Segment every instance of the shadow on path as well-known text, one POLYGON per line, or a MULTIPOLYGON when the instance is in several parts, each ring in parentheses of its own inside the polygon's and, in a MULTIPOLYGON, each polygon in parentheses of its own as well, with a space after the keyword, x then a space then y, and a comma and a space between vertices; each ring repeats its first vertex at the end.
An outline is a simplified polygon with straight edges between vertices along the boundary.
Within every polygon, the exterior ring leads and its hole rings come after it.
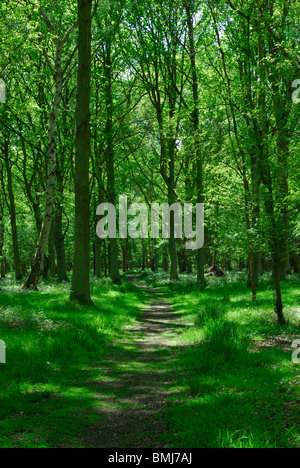
POLYGON ((128 277, 129 281, 133 282, 143 289, 149 296, 149 305, 144 309, 143 313, 134 326, 125 329, 123 338, 119 342, 114 342, 101 365, 101 378, 82 383, 86 387, 92 387, 97 404, 95 408, 101 418, 86 430, 85 434, 81 434, 78 440, 78 445, 86 447, 109 448, 165 448, 160 436, 168 432, 168 427, 163 415, 167 397, 176 392, 172 389, 173 381, 173 375, 179 350, 176 341, 179 332, 186 327, 181 321, 181 314, 174 311, 170 303, 164 300, 163 294, 154 289, 142 284, 137 283, 137 277, 128 277))

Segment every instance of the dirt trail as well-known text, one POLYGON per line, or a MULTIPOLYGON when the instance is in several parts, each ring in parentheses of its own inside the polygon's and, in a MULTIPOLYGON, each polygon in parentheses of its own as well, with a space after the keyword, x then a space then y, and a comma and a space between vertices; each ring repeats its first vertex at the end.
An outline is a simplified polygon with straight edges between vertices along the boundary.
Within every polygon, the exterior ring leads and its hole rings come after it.
POLYGON ((112 348, 101 364, 105 370, 106 376, 98 382, 93 383, 95 390, 95 397, 99 402, 99 410, 100 420, 88 429, 86 433, 81 435, 79 444, 86 447, 109 448, 165 448, 164 444, 161 440, 161 435, 165 434, 168 430, 164 415, 167 396, 175 392, 172 388, 175 361, 179 351, 175 341, 178 333, 186 327, 181 321, 181 315, 175 312, 169 302, 164 299, 163 294, 152 288, 138 283, 136 277, 127 278, 146 291, 149 297, 149 304, 143 311, 135 326, 127 328, 124 332, 124 337, 118 342, 113 343, 112 348))

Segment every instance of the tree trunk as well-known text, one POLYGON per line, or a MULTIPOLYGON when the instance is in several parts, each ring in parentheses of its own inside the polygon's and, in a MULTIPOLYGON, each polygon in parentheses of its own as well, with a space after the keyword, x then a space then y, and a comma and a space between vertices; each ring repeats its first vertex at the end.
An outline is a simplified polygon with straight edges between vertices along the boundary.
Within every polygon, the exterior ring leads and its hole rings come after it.
POLYGON ((260 261, 259 263, 260 253, 258 252, 253 252, 252 257, 250 254, 249 257, 249 264, 248 273, 247 286, 252 289, 252 280, 256 281, 255 282, 256 288, 258 287, 258 278, 261 270, 260 269, 260 261), (253 262, 252 266, 254 279, 253 277, 252 279, 251 270, 251 261, 253 262))
POLYGON ((122 269, 125 274, 128 271, 129 267, 129 240, 127 239, 125 239, 125 241, 123 245, 122 246, 122 269))
POLYGON ((142 262, 142 270, 144 271, 147 267, 148 262, 147 249, 147 245, 145 239, 142 239, 142 257, 143 255, 142 262))
POLYGON ((278 239, 279 241, 280 236, 278 234, 275 215, 275 210, 273 196, 272 183, 271 174, 268 168, 263 176, 265 184, 268 190, 265 201, 266 209, 270 222, 271 226, 271 237, 270 241, 272 253, 272 262, 273 278, 276 296, 275 305, 275 311, 278 317, 278 321, 281 325, 285 325, 286 323, 283 312, 283 308, 281 291, 280 280, 280 266, 281 260, 278 239))
POLYGON ((107 250, 107 244, 104 240, 103 243, 103 251, 104 265, 104 269, 105 277, 109 276, 108 275, 108 264, 107 257, 108 259, 107 250))
POLYGON ((63 227, 63 199, 64 201, 63 179, 59 170, 57 172, 58 194, 56 203, 55 216, 55 246, 57 261, 57 274, 59 282, 68 281, 66 261, 65 246, 63 227))
POLYGON ((3 280, 5 277, 5 267, 4 248, 4 218, 3 213, 4 209, 4 205, 1 194, 0 192, 0 276, 3 280))
POLYGON ((164 271, 167 272, 169 268, 168 253, 167 245, 165 244, 164 244, 162 249, 163 251, 162 253, 163 257, 163 261, 162 266, 164 271))
MULTIPOLYGON (((276 147, 277 151, 276 160, 275 186, 276 194, 276 200, 277 222, 279 229, 278 235, 279 235, 278 241, 280 248, 280 276, 281 280, 286 280, 286 274, 291 271, 289 252, 289 226, 290 222, 288 208, 288 198, 289 194, 288 177, 289 144, 290 132, 289 118, 292 106, 292 101, 286 98, 286 93, 280 95, 280 90, 279 83, 281 79, 281 75, 276 73, 269 73, 268 78, 271 81, 274 112, 276 123, 276 147)), ((269 38, 269 44, 270 54, 276 62, 278 58, 278 44, 274 43, 273 39, 269 38)))
POLYGON ((54 223, 51 223, 51 228, 50 233, 48 246, 49 252, 49 273, 51 278, 55 278, 56 274, 56 267, 55 248, 55 232, 54 223))
POLYGON ((40 233, 38 245, 31 271, 27 280, 24 285, 24 289, 36 289, 40 278, 45 254, 50 234, 51 227, 54 209, 54 204, 56 177, 57 160, 57 141, 56 124, 62 97, 63 82, 62 61, 62 43, 56 38, 56 49, 55 68, 56 72, 55 77, 55 91, 50 114, 48 131, 49 135, 48 156, 48 169, 46 195, 45 206, 45 213, 40 233))
POLYGON ((89 273, 90 217, 89 171, 89 164, 91 152, 90 109, 91 77, 91 18, 92 0, 78 0, 78 14, 79 22, 78 45, 78 69, 77 82, 76 113, 75 117, 76 123, 76 132, 75 181, 75 232, 74 261, 72 283, 72 287, 70 299, 83 305, 91 303, 89 273))
POLYGON ((13 181, 11 163, 9 159, 9 137, 5 142, 5 152, 4 156, 5 158, 5 164, 7 175, 7 183, 9 202, 10 219, 11 223, 12 233, 13 246, 14 260, 15 276, 16 280, 22 280, 21 261, 20 256, 18 236, 16 214, 15 199, 14 195, 13 186, 13 181))
MULTIPOLYGON (((175 234, 175 220, 174 211, 171 211, 170 216, 170 236, 169 243, 170 265, 170 280, 178 280, 178 265, 177 252, 175 234)), ((169 197, 169 204, 170 206, 175 202, 174 197, 174 191, 172 182, 169 186, 168 191, 169 197)))
MULTIPOLYGON (((106 116, 106 127, 105 131, 106 143, 107 178, 107 185, 108 201, 115 206, 116 202, 115 175, 115 160, 113 140, 113 107, 112 84, 112 74, 111 51, 111 44, 109 38, 106 43, 105 59, 104 64, 105 88, 106 116)), ((120 284, 121 281, 119 269, 119 251, 117 239, 111 238, 110 241, 110 273, 112 281, 116 284, 120 284)))
MULTIPOLYGON (((197 203, 204 203, 203 186, 203 166, 200 141, 199 109, 199 98, 198 81, 196 63, 196 47, 194 37, 194 32, 193 19, 191 9, 191 3, 187 3, 185 7, 187 19, 189 42, 189 55, 192 73, 192 86, 194 106, 192 117, 194 136, 194 151, 196 159, 197 169, 197 203)), ((205 249, 204 246, 197 251, 197 283, 201 285, 205 285, 205 278, 204 274, 205 266, 205 249)))
MULTIPOLYGON (((96 235, 95 234, 94 242, 94 276, 97 278, 101 278, 102 270, 101 256, 102 246, 102 240, 96 235)), ((96 234, 96 225, 95 227, 95 232, 96 234)))
MULTIPOLYGON (((95 277, 100 278, 102 273, 102 268, 101 255, 102 247, 105 242, 96 235, 96 226, 95 227, 95 234, 94 253, 95 257, 94 262, 94 271, 95 277)), ((100 160, 97 160, 98 183, 98 199, 96 205, 104 203, 105 200, 104 197, 103 181, 102 174, 102 169, 100 160)), ((95 156, 97 159, 97 148, 95 148, 95 156)), ((95 133, 95 138, 97 138, 97 133, 95 133)), ((96 220, 96 224, 97 226, 97 218, 96 220)), ((96 146, 96 141, 95 144, 96 146)))
MULTIPOLYGON (((266 212, 270 223, 270 244, 272 255, 272 264, 274 287, 276 296, 274 309, 280 324, 285 325, 286 323, 284 316, 280 280, 280 267, 281 259, 279 246, 281 237, 280 232, 282 225, 278 221, 278 217, 276 217, 276 200, 274 200, 274 191, 273 180, 269 160, 269 150, 265 143, 270 128, 270 124, 267 117, 265 88, 262 86, 258 101, 261 111, 260 125, 254 120, 254 129, 256 133, 260 173, 262 182, 266 188, 265 201, 266 212)), ((263 65, 265 57, 267 53, 263 36, 259 33, 258 41, 259 49, 260 67, 261 81, 264 85, 267 81, 267 71, 263 65)))

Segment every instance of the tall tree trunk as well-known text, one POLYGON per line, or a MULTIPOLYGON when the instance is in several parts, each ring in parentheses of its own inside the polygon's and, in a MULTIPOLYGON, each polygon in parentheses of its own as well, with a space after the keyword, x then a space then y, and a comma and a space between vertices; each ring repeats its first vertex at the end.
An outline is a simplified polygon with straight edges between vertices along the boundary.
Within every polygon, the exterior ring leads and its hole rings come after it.
MULTIPOLYGON (((102 270, 101 254, 103 241, 96 234, 96 230, 97 222, 96 220, 95 227, 94 247, 94 276, 97 278, 101 278, 102 270)), ((98 202, 97 205, 98 207, 98 202)))
POLYGON ((144 271, 147 267, 148 260, 147 251, 147 245, 145 239, 142 239, 142 270, 144 271))
POLYGON ((248 273, 247 286, 253 290, 253 280, 255 283, 255 288, 259 287, 258 286, 258 278, 261 270, 260 263, 260 253, 255 251, 251 254, 253 255, 249 255, 249 266, 248 273), (253 275, 250 273, 253 272, 253 275), (253 262, 252 264, 250 263, 253 262))
MULTIPOLYGON (((108 201, 115 206, 116 202, 115 175, 115 160, 113 140, 113 107, 112 84, 112 74, 111 51, 111 43, 108 38, 106 45, 104 68, 105 86, 106 118, 106 130, 105 128, 106 143, 107 179, 107 185, 108 201)), ((121 280, 119 268, 119 251, 117 239, 111 238, 110 241, 110 273, 112 281, 116 284, 120 284, 121 280)))
POLYGON ((107 250, 108 250, 106 241, 104 239, 103 244, 103 251, 104 267, 104 272, 106 278, 108 275, 108 257, 107 250))
MULTIPOLYGON (((276 123, 276 144, 277 152, 275 181, 276 197, 276 204, 277 218, 280 230, 279 234, 280 256, 280 272, 281 280, 286 280, 286 273, 291 271, 289 252, 289 228, 288 199, 289 195, 288 174, 289 145, 290 133, 290 128, 289 119, 292 106, 292 100, 286 98, 286 90, 281 94, 280 90, 281 74, 278 70, 274 70, 275 72, 268 74, 268 78, 271 83, 272 89, 272 96, 274 112, 276 123)), ((272 37, 268 38, 270 54, 274 60, 274 63, 278 63, 279 57, 279 40, 276 44, 272 37)), ((281 34, 281 40, 285 40, 282 32, 281 34)))
POLYGON ((164 244, 162 248, 162 252, 163 258, 162 266, 164 271, 167 272, 169 267, 168 254, 167 244, 164 244))
POLYGON ((94 245, 94 274, 96 278, 101 278, 102 270, 101 256, 102 246, 102 240, 97 237, 99 236, 95 236, 94 245))
POLYGON ((4 203, 0 192, 0 276, 3 280, 5 277, 5 267, 4 246, 4 231, 5 233, 4 224, 4 215, 3 217, 4 211, 4 203))
MULTIPOLYGON (((267 136, 269 132, 270 124, 267 117, 265 87, 262 86, 258 101, 261 115, 259 124, 254 119, 254 126, 258 147, 258 162, 262 181, 266 188, 265 201, 266 212, 268 216, 270 225, 270 244, 272 255, 272 265, 274 286, 276 299, 274 307, 279 323, 285 326, 286 322, 284 315, 281 290, 280 279, 280 266, 281 262, 280 247, 280 238, 281 240, 280 230, 283 226, 278 221, 276 214, 276 201, 274 198, 274 189, 269 160, 269 150, 265 143, 267 136)), ((258 39, 260 66, 260 77, 262 84, 266 84, 268 77, 264 62, 267 53, 263 36, 259 31, 258 39)))
MULTIPOLYGON (((178 280, 178 263, 176 243, 175 234, 175 220, 174 211, 171 211, 170 216, 170 236, 169 243, 170 265, 170 280, 178 280)), ((174 190, 172 182, 171 182, 168 188, 168 198, 170 207, 175 202, 174 195, 174 190)))
POLYGON ((49 270, 50 276, 51 278, 55 278, 56 274, 56 266, 55 247, 55 230, 54 223, 51 223, 51 227, 48 245, 49 253, 49 270))
POLYGON ((126 273, 128 271, 129 267, 129 241, 127 237, 122 245, 122 267, 123 273, 126 273))
MULTIPOLYGON (((102 269, 101 255, 102 247, 104 243, 104 241, 97 236, 96 233, 96 228, 95 226, 94 255, 95 255, 94 262, 94 271, 95 277, 99 278, 101 277, 102 269)), ((99 171, 98 188, 98 199, 96 203, 96 205, 104 203, 104 195, 102 175, 102 169, 99 163, 98 173, 99 171)), ((96 220, 96 226, 97 224, 97 218, 96 220)))
MULTIPOLYGON (((175 175, 175 155, 176 139, 174 135, 174 130, 170 127, 167 137, 165 134, 161 104, 159 100, 156 104, 157 119, 159 127, 161 152, 161 163, 160 172, 166 184, 168 192, 168 202, 170 207, 177 201, 175 191, 176 186, 175 175)), ((170 233, 169 244, 170 266, 170 280, 178 280, 178 263, 175 233, 175 220, 174 211, 172 210, 170 214, 170 233)), ((169 120, 173 121, 175 115, 176 97, 176 90, 172 89, 171 91, 169 88, 169 120)), ((175 77, 173 75, 173 81, 176 81, 175 77)), ((170 71, 172 70, 173 66, 170 66, 170 71)), ((157 91, 157 92, 159 96, 159 91, 157 91)))
MULTIPOLYGON (((199 98, 198 81, 196 63, 196 48, 194 34, 193 19, 191 9, 191 3, 186 3, 185 8, 187 17, 187 21, 189 41, 189 53, 192 75, 192 85, 194 108, 192 116, 192 120, 194 133, 194 150, 197 167, 197 203, 201 204, 204 202, 203 187, 203 164, 201 150, 200 137, 199 104, 199 98)), ((204 246, 197 251, 197 282, 201 285, 205 285, 205 249, 204 246)))
MULTIPOLYGON (((251 231, 248 230, 248 235, 250 240, 249 245, 250 248, 249 263, 248 287, 252 287, 252 293, 256 295, 256 290, 258 287, 258 278, 261 271, 261 252, 258 251, 258 246, 260 243, 259 223, 260 211, 260 193, 261 179, 258 168, 257 153, 255 147, 251 150, 251 183, 252 189, 251 196, 252 194, 251 203, 251 231)), ((251 125, 250 120, 247 118, 248 129, 251 125)))
POLYGON ((75 181, 75 238, 72 288, 70 299, 78 302, 83 305, 91 303, 89 274, 90 260, 89 254, 90 236, 90 205, 89 182, 89 165, 91 153, 90 107, 91 81, 91 18, 92 0, 78 0, 78 14, 79 22, 78 45, 78 65, 77 86, 76 109, 76 132, 75 181))
POLYGON ((55 245, 57 261, 57 273, 59 282, 68 281, 66 261, 65 246, 63 227, 63 202, 64 198, 63 179, 60 171, 58 168, 57 175, 57 183, 58 187, 57 194, 57 198, 55 210, 55 245))
POLYGON ((272 182, 270 171, 267 169, 263 176, 265 185, 266 185, 268 193, 267 193, 265 201, 266 211, 268 215, 270 222, 271 226, 270 235, 270 240, 272 255, 272 260, 273 278, 275 289, 276 298, 275 301, 275 311, 277 315, 278 321, 281 325, 285 325, 286 321, 284 316, 281 290, 280 281, 280 268, 281 260, 279 244, 280 235, 278 233, 278 227, 276 223, 275 209, 274 204, 272 182))
MULTIPOLYGON (((173 135, 169 133, 168 140, 168 175, 165 179, 167 183, 168 189, 168 198, 169 206, 172 206, 176 202, 175 187, 176 186, 175 179, 175 151, 176 141, 173 135)), ((178 280, 178 261, 176 241, 175 234, 175 214, 173 209, 170 214, 170 237, 169 242, 170 264, 170 280, 178 280)), ((170 108, 169 115, 170 121, 172 121, 174 117, 175 113, 175 103, 174 96, 169 96, 169 104, 170 108)), ((172 132, 172 129, 169 130, 172 132)))
MULTIPOLYGON (((40 195, 37 195, 35 200, 32 194, 32 184, 28 181, 27 176, 27 170, 28 158, 26 146, 24 138, 22 134, 20 138, 23 154, 23 170, 22 174, 23 174, 26 193, 29 201, 31 203, 34 214, 37 230, 38 235, 41 231, 42 224, 40 212, 40 195)), ((38 151, 37 160, 40 161, 41 159, 41 150, 38 151)), ((37 169, 35 166, 35 174, 39 174, 37 169)), ((36 161, 35 164, 36 167, 36 161)), ((39 190, 36 191, 39 192, 39 190)))
POLYGON ((17 226, 16 213, 15 200, 13 188, 13 181, 11 163, 9 159, 9 138, 7 138, 5 142, 4 154, 5 160, 5 164, 7 175, 7 185, 9 201, 9 205, 10 217, 12 232, 13 248, 14 260, 15 276, 16 280, 21 280, 22 278, 21 264, 19 246, 17 226))
POLYGON ((55 91, 50 114, 48 131, 49 135, 48 156, 48 168, 46 194, 45 207, 45 213, 40 233, 37 249, 31 271, 27 280, 24 285, 24 289, 36 289, 40 278, 45 254, 50 234, 51 227, 54 209, 54 204, 56 177, 57 159, 57 141, 56 124, 62 97, 63 82, 62 61, 62 43, 56 38, 55 79, 55 91))

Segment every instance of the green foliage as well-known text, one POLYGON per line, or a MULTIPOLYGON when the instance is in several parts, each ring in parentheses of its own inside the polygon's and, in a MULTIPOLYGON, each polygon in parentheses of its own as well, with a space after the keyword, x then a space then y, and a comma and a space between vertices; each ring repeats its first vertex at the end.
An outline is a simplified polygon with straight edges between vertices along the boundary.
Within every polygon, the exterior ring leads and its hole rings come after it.
POLYGON ((180 281, 170 281, 167 273, 151 272, 169 260, 167 241, 119 240, 115 266, 121 265, 121 251, 124 270, 137 271, 151 286, 159 286, 171 297, 176 311, 192 324, 179 338, 183 349, 177 366, 184 378, 178 383, 181 401, 170 408, 170 420, 175 428, 167 443, 184 447, 285 447, 299 444, 295 402, 294 369, 285 353, 276 347, 251 353, 253 344, 283 333, 289 337, 299 333, 300 176, 299 107, 291 100, 293 80, 299 80, 299 1, 233 1, 107 0, 94 3, 92 31, 91 137, 90 186, 90 264, 102 281, 90 279, 95 307, 83 308, 67 302, 69 283, 56 284, 58 262, 64 257, 64 275, 71 277, 74 249, 75 195, 75 115, 78 42, 76 2, 37 0, 1 0, 0 5, 0 79, 6 83, 7 103, 0 105, 0 262, 2 279, 0 285, 0 338, 8 343, 9 361, 0 372, 0 446, 49 446, 57 444, 56 427, 67 440, 91 422, 81 411, 93 408, 93 389, 75 386, 78 378, 84 379, 86 370, 95 378, 90 362, 100 360, 111 342, 138 316, 145 294, 129 282, 115 288, 105 276, 110 274, 110 242, 96 243, 97 204, 121 194, 128 195, 128 202, 165 202, 169 199, 194 203, 205 198, 205 260, 208 267, 216 262, 226 273, 223 278, 208 278, 208 288, 197 286, 194 273, 198 258, 194 252, 185 252, 183 239, 176 243, 181 272, 180 281), (11 280, 19 259, 23 277, 32 266, 44 214, 48 173, 49 120, 54 91, 57 42, 62 40, 63 91, 56 126, 57 160, 53 227, 42 274, 54 277, 42 283, 38 294, 20 292, 22 283, 11 280), (258 278, 257 302, 251 302, 246 275, 252 254, 258 254, 262 265, 251 275, 258 278), (284 331, 275 322, 272 304, 279 310, 281 290, 288 323, 284 331), (101 259, 101 271, 96 272, 96 262, 101 259), (75 426, 68 417, 75 411, 75 426), (199 179, 203 179, 203 190, 198 189, 199 179), (279 282, 279 272, 285 281, 279 282))

